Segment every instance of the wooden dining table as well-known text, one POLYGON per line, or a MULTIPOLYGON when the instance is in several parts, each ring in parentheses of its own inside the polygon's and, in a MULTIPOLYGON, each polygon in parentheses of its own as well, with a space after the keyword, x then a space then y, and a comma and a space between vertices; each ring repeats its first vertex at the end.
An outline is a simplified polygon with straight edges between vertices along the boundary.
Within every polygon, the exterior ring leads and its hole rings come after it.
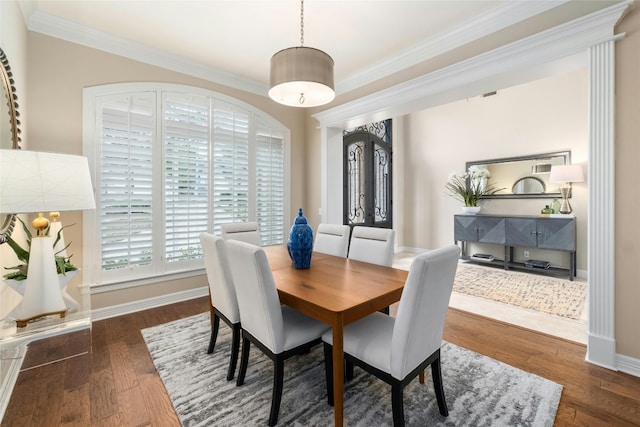
POLYGON ((333 341, 333 374, 335 427, 343 426, 344 399, 343 330, 344 326, 386 307, 399 300, 408 274, 407 271, 314 252, 309 269, 294 269, 285 246, 271 246, 264 248, 272 271, 281 302, 332 327, 333 341))

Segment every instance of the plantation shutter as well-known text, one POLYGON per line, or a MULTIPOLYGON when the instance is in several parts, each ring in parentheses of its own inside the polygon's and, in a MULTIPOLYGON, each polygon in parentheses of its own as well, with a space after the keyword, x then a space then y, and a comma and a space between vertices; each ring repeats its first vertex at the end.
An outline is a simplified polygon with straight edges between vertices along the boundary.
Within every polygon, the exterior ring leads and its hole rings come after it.
POLYGON ((154 92, 106 97, 101 100, 101 138, 99 164, 99 201, 98 205, 101 236, 102 270, 112 270, 137 268, 150 265, 153 257, 152 235, 153 183, 152 151, 154 138, 156 101, 154 92))
POLYGON ((215 234, 220 234, 220 225, 224 223, 249 221, 249 113, 231 105, 220 102, 215 102, 212 109, 212 118, 213 122, 212 137, 213 180, 212 197, 213 219, 213 230, 215 234))
POLYGON ((209 139, 209 97, 166 93, 163 96, 164 178, 165 247, 165 261, 172 262, 200 258, 201 252, 199 233, 208 231, 209 139))
POLYGON ((283 244, 284 226, 285 177, 284 173, 285 159, 284 134, 271 128, 268 124, 258 122, 256 136, 255 172, 256 206, 257 221, 260 223, 262 241, 262 245, 283 244))
POLYGON ((86 212, 85 272, 93 287, 115 285, 118 289, 202 273, 203 262, 199 236, 203 231, 219 234, 222 223, 256 221, 260 224, 262 245, 283 244, 289 219, 288 192, 289 132, 281 124, 251 106, 206 90, 179 85, 143 83, 109 85, 85 89, 85 133, 83 149, 89 159, 96 189, 96 209, 86 212))

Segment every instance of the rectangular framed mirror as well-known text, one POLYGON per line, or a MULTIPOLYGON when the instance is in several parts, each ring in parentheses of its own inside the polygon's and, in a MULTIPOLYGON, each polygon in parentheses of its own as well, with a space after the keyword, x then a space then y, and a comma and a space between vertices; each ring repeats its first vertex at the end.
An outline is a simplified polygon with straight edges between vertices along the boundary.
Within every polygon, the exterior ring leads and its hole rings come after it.
POLYGON ((565 165, 571 163, 571 151, 566 151, 554 152, 523 156, 466 162, 466 170, 473 166, 486 169, 489 173, 488 183, 498 188, 505 188, 493 195, 482 197, 491 199, 510 198, 561 198, 559 189, 560 183, 550 183, 549 178, 551 167, 555 165, 565 165))

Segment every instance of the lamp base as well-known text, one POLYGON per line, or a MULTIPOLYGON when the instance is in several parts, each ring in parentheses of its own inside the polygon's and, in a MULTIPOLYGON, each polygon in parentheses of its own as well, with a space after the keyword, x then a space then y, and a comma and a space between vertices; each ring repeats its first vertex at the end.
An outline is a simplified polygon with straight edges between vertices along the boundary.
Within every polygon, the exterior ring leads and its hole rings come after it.
POLYGON ((561 186, 560 191, 562 198, 561 207, 560 205, 559 212, 562 214, 569 214, 572 212, 572 208, 569 202, 568 198, 570 194, 571 190, 571 187, 562 187, 561 186))
POLYGON ((65 317, 68 310, 63 299, 57 274, 53 249, 54 238, 50 236, 40 236, 32 239, 31 244, 27 277, 24 284, 25 289, 23 298, 14 315, 17 327, 25 327, 29 321, 51 315, 60 315, 61 318, 65 317))
POLYGON ((66 317, 67 309, 59 311, 46 313, 44 313, 35 315, 28 318, 18 319, 16 319, 16 325, 19 329, 20 328, 26 327, 28 323, 34 320, 44 317, 54 315, 59 315, 61 319, 66 317))

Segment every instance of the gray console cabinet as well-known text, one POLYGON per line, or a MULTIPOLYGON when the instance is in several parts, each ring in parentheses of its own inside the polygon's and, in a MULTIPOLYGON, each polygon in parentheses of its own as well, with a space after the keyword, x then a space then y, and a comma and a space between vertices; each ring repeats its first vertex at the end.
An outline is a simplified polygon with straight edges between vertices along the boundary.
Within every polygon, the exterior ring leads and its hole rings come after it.
MULTIPOLYGON (((504 261, 497 260, 493 263, 501 263, 505 269, 516 268, 525 268, 524 264, 513 262, 513 247, 524 247, 563 251, 568 252, 570 256, 570 264, 568 269, 552 268, 551 273, 568 272, 570 280, 574 279, 576 268, 576 225, 575 218, 558 218, 531 216, 468 215, 454 215, 454 240, 461 243, 463 259, 469 259, 466 253, 466 243, 470 242, 499 244, 504 246, 504 261)), ((543 269, 535 269, 536 272, 548 272, 543 269)))

